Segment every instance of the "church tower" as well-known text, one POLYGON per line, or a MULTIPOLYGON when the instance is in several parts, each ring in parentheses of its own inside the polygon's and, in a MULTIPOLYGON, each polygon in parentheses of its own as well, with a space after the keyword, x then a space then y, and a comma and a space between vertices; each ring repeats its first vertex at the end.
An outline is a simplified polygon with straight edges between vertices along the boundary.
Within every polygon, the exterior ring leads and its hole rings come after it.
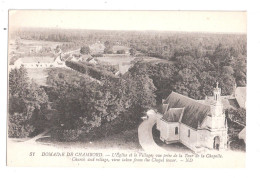
POLYGON ((216 84, 216 89, 215 87, 213 91, 214 95, 214 100, 218 102, 221 102, 221 97, 220 99, 221 93, 221 88, 218 87, 218 81, 216 84))
POLYGON ((214 97, 213 101, 211 105, 211 137, 209 145, 213 145, 212 148, 218 150, 226 149, 227 147, 227 133, 228 127, 227 129, 227 124, 223 107, 221 95, 221 88, 219 88, 218 83, 217 81, 216 86, 213 91, 214 95, 214 97))
POLYGON ((218 87, 218 83, 217 81, 216 87, 213 91, 214 97, 213 103, 211 105, 211 112, 213 117, 217 117, 222 116, 223 112, 223 105, 221 99, 221 88, 218 87))

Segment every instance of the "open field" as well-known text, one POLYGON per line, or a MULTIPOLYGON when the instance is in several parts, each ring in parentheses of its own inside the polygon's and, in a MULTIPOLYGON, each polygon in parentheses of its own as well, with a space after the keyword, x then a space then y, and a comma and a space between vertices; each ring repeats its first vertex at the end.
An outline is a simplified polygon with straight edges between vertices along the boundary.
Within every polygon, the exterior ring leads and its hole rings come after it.
MULTIPOLYGON (((109 55, 105 55, 104 57, 98 57, 97 59, 104 64, 114 65, 118 65, 119 66, 119 70, 122 74, 126 73, 131 66, 131 61, 132 61, 136 58, 129 55, 124 55, 113 54, 109 55)), ((145 62, 149 62, 156 63, 163 62, 165 63, 169 62, 169 61, 153 57, 143 57, 143 59, 145 62)))
POLYGON ((29 78, 34 80, 38 85, 46 86, 46 84, 47 86, 46 81, 48 74, 49 69, 43 68, 29 68, 27 69, 28 75, 29 78))
POLYGON ((108 55, 105 57, 98 57, 97 59, 104 64, 114 65, 118 65, 119 67, 119 71, 123 74, 128 71, 128 70, 131 66, 131 64, 130 64, 133 59, 134 61, 134 57, 126 55, 114 55, 108 56, 108 55))
POLYGON ((29 40, 21 39, 20 42, 21 43, 27 46, 32 46, 39 45, 43 46, 52 47, 52 48, 58 46, 56 45, 60 45, 66 42, 61 42, 47 41, 41 40, 43 41, 39 40, 29 40))
POLYGON ((120 64, 125 63, 129 63, 129 65, 131 61, 134 60, 134 57, 127 55, 122 55, 113 54, 109 55, 105 55, 105 57, 99 57, 97 58, 98 60, 103 62, 110 63, 112 65, 120 64))

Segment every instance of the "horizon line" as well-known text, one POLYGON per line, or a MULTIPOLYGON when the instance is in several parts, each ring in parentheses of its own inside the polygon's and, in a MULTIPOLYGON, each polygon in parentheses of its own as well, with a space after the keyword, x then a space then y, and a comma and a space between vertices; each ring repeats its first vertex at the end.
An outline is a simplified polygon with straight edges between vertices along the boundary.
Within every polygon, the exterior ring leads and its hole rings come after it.
MULTIPOLYGON (((167 32, 184 33, 200 33, 217 34, 234 34, 247 35, 247 32, 224 32, 218 31, 220 32, 208 31, 188 31, 182 30, 184 31, 172 30, 159 30, 149 29, 145 30, 123 29, 99 29, 81 28, 75 28, 57 27, 13 27, 12 30, 12 32, 21 30, 26 29, 40 29, 57 30, 81 30, 98 31, 119 31, 136 32, 167 32)), ((9 28, 8 29, 9 31, 9 28)))

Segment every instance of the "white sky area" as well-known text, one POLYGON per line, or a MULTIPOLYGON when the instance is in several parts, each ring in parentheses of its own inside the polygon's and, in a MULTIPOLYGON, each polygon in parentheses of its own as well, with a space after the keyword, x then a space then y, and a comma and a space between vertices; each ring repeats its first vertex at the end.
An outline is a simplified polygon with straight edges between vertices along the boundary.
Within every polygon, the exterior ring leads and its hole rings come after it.
POLYGON ((245 12, 203 11, 64 11, 42 10, 9 10, 9 28, 13 30, 20 27, 38 27, 56 28, 79 29, 115 30, 148 30, 171 31, 203 32, 240 33, 246 33, 247 29, 247 16, 245 12))

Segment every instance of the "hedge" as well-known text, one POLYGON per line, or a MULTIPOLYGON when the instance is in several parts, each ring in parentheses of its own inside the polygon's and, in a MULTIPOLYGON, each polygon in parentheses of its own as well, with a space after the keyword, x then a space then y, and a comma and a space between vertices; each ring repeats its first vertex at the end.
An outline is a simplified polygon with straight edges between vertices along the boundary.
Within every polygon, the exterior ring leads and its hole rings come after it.
POLYGON ((98 80, 100 80, 104 77, 107 77, 118 78, 115 76, 111 73, 111 74, 107 72, 100 70, 90 65, 82 63, 70 61, 66 61, 66 66, 67 66, 81 73, 86 74, 87 74, 92 77, 98 80))

